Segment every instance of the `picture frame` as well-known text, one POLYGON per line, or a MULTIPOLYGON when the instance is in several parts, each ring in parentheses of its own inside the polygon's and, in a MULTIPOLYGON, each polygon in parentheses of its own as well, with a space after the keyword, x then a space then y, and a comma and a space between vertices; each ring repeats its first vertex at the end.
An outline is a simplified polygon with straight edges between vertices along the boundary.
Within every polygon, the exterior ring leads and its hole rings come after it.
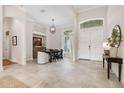
POLYGON ((17 46, 17 36, 12 36, 12 44, 13 46, 17 46))
POLYGON ((42 38, 37 37, 33 37, 33 45, 36 46, 42 46, 42 38))

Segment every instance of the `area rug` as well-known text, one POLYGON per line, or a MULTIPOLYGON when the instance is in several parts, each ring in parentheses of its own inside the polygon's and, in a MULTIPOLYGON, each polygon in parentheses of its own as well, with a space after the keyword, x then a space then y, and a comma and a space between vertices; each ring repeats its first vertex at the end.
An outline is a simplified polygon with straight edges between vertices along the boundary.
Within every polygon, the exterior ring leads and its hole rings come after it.
POLYGON ((4 61, 3 59, 3 66, 5 66, 15 64, 15 63, 9 60, 5 59, 4 61))
POLYGON ((0 79, 0 88, 29 88, 29 86, 28 86, 24 83, 12 76, 5 76, 1 78, 0 79))

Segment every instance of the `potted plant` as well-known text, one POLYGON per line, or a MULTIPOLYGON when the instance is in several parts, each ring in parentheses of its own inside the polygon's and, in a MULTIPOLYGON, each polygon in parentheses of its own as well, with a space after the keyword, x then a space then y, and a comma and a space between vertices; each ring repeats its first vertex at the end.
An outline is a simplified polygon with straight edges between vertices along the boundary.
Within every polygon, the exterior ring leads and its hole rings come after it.
POLYGON ((113 29, 112 32, 111 37, 110 37, 106 40, 108 40, 108 43, 110 47, 110 56, 115 57, 117 56, 118 48, 120 44, 121 38, 121 33, 120 28, 117 24, 113 29))

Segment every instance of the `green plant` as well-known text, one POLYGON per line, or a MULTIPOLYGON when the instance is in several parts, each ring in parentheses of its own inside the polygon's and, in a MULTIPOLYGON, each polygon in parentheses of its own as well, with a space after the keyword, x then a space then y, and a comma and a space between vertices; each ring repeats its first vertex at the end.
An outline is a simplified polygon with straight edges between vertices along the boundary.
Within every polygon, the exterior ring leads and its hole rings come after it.
POLYGON ((108 38, 107 41, 108 39, 108 44, 112 47, 118 47, 120 40, 121 36, 120 35, 120 31, 119 33, 118 29, 113 28, 111 37, 108 38))

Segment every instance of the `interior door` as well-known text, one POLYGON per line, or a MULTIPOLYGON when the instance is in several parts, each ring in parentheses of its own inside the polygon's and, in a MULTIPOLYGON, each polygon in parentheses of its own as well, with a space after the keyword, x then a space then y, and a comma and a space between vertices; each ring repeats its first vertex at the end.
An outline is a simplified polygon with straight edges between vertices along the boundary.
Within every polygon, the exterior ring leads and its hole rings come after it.
POLYGON ((79 41, 78 39, 79 44, 78 51, 78 55, 79 59, 90 59, 90 52, 89 48, 90 44, 90 38, 88 29, 82 29, 79 34, 79 41))
POLYGON ((90 50, 91 50, 90 53, 90 58, 91 60, 95 60, 102 61, 103 47, 102 49, 103 37, 103 27, 93 27, 95 28, 91 28, 90 31, 91 35, 90 33, 90 47, 91 45, 90 50))

